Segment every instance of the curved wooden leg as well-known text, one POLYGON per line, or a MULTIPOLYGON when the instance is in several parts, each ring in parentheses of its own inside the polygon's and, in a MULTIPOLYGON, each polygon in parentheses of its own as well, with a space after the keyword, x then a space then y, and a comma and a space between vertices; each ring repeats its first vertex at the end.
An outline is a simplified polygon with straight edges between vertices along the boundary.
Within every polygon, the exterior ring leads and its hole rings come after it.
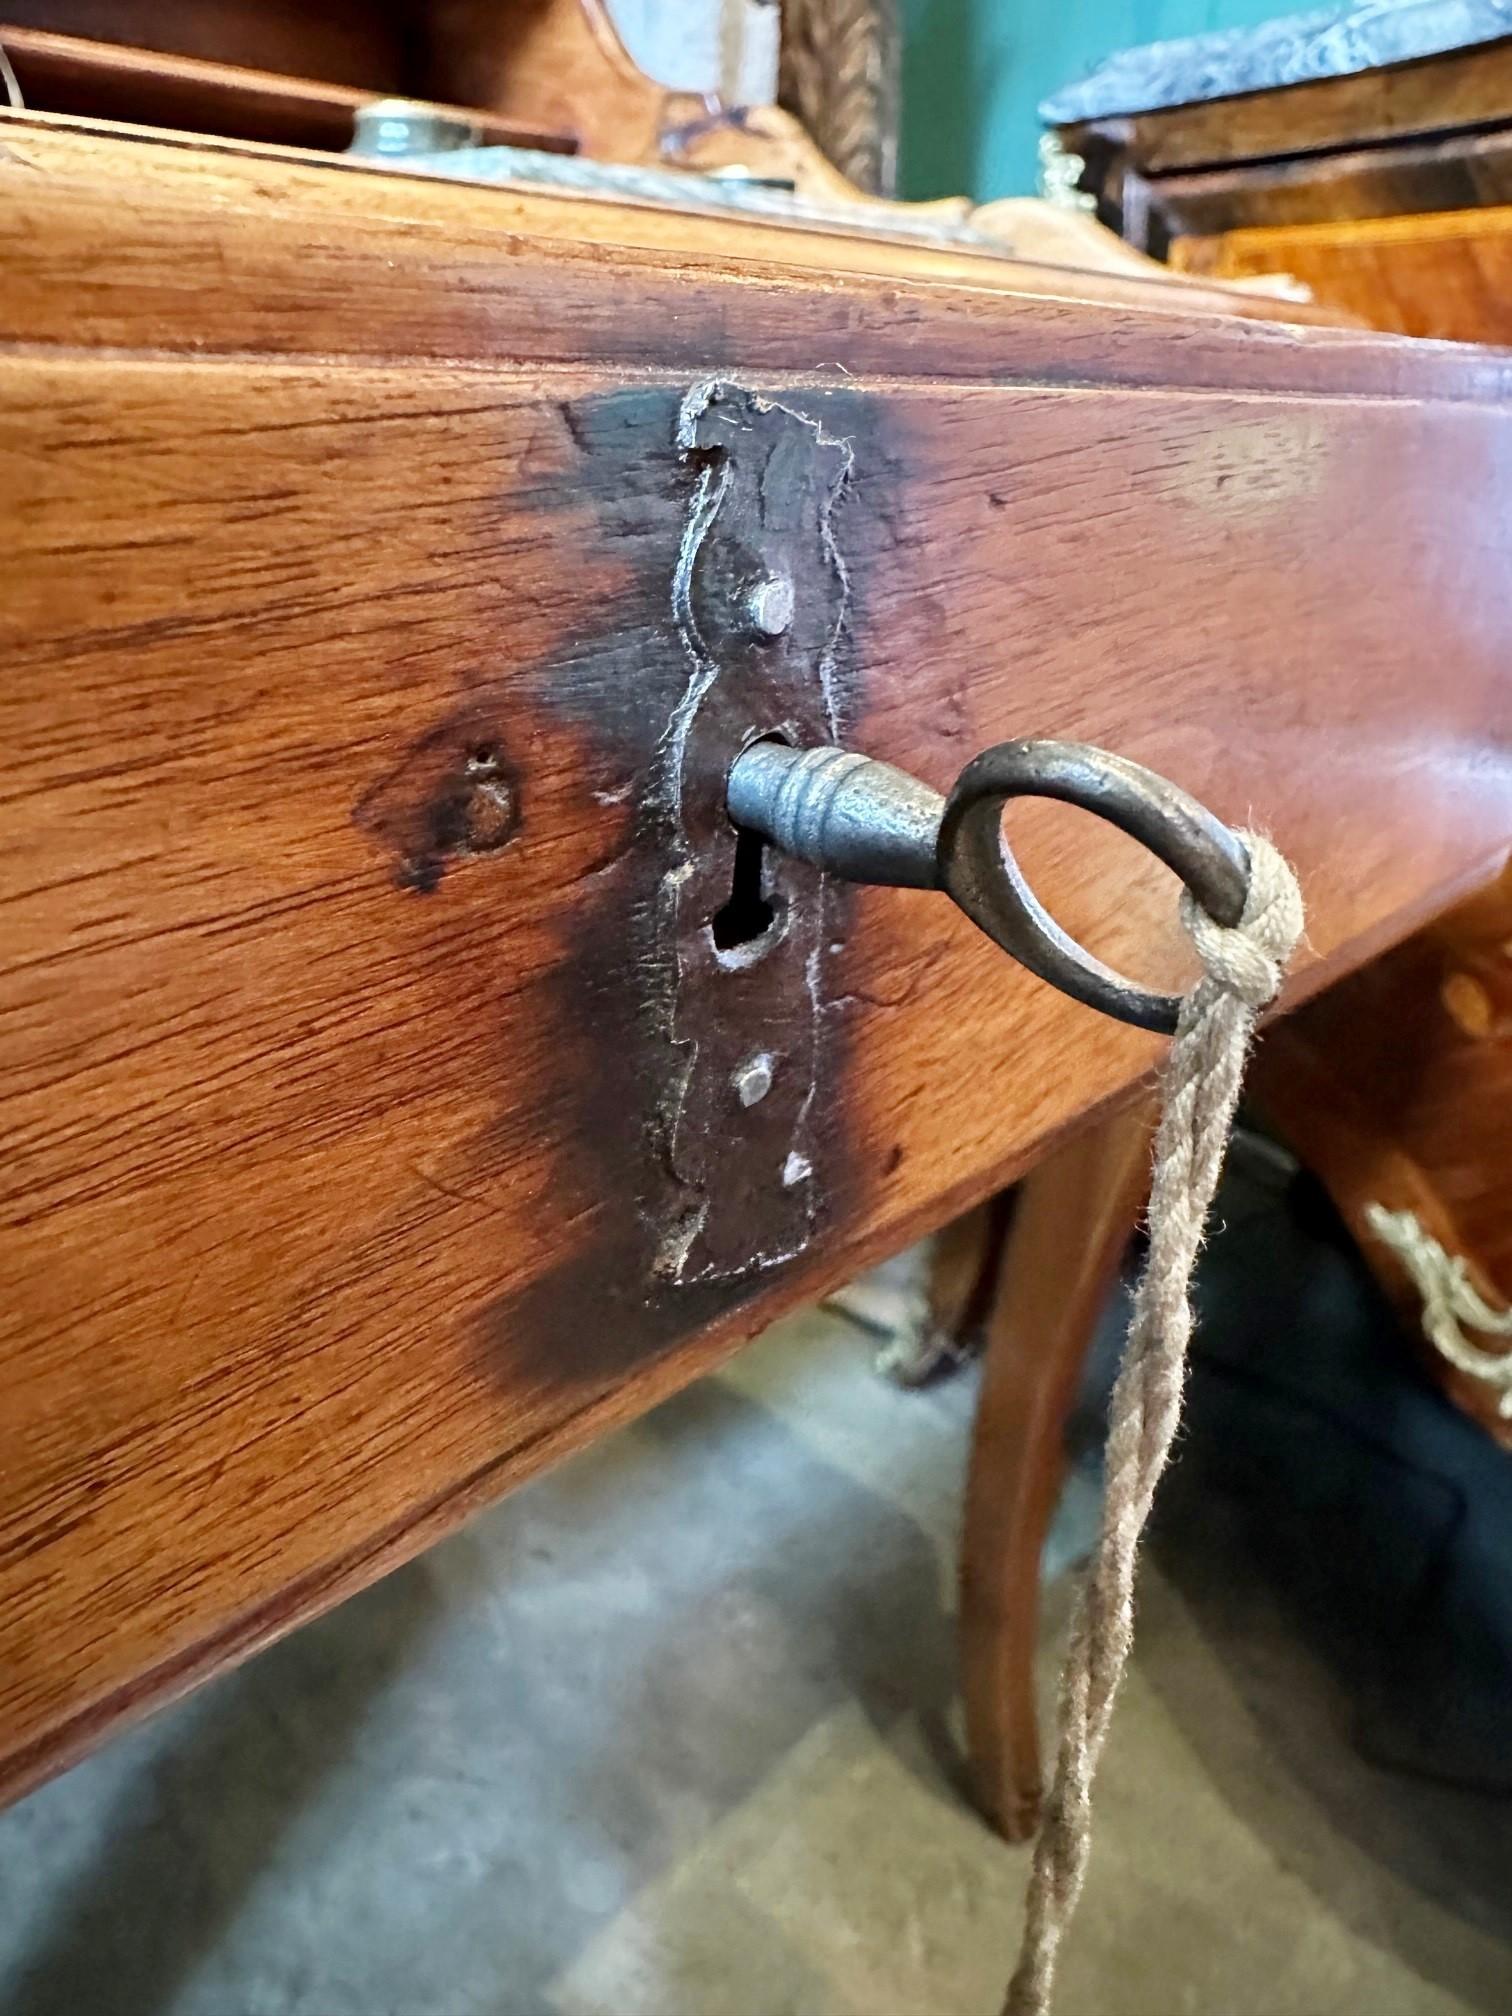
POLYGON ((1001 1194, 948 1223, 930 1242, 927 1284, 916 1308, 909 1311, 878 1358, 879 1369, 901 1386, 918 1386, 969 1358, 977 1349, 996 1279, 1007 1218, 1007 1198, 1001 1194))
POLYGON ((973 1779, 981 1808, 1007 1840, 1024 1840, 1036 1827, 1041 1789, 1039 1742, 1033 1677, 1041 1552, 1064 1472, 1063 1433, 1094 1327, 1147 1193, 1155 1104, 1148 1095, 1118 1115, 1072 1138, 1021 1184, 987 1324, 985 1362, 968 1480, 961 1574, 960 1638, 968 1745, 973 1779))
POLYGON ((959 1217, 935 1235, 930 1260, 927 1320, 932 1331, 951 1340, 958 1356, 969 1351, 986 1318, 1000 1262, 1008 1216, 1007 1194, 998 1195, 959 1217))

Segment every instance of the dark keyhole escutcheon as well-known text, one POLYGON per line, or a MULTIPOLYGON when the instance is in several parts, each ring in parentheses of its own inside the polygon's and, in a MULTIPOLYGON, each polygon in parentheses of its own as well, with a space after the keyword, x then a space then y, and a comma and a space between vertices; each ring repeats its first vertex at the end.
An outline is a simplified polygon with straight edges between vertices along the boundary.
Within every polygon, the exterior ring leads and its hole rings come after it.
POLYGON ((714 915, 711 924, 714 947, 721 953, 748 953, 766 937, 776 918, 776 908, 765 892, 767 848, 760 835, 749 829, 741 829, 736 834, 731 885, 728 899, 714 915))
POLYGON ((677 440, 689 484, 688 517, 671 587, 673 607, 693 669, 669 726, 660 796, 668 808, 667 865, 657 912, 661 971, 673 981, 650 1208, 655 1213, 657 1275, 680 1284, 737 1278, 796 1256, 808 1244, 822 1199, 822 984, 827 949, 826 906, 842 907, 847 898, 810 865, 734 825, 725 802, 733 756, 766 737, 802 744, 834 741, 839 727, 834 685, 847 590, 831 522, 850 470, 850 449, 805 412, 726 381, 696 386, 682 402, 677 440))

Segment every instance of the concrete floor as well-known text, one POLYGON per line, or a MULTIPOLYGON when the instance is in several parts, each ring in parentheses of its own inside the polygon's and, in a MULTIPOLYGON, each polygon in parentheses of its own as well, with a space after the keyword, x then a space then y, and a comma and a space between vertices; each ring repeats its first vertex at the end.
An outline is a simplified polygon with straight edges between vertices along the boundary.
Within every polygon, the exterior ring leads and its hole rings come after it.
MULTIPOLYGON (((864 1337, 819 1313, 783 1324, 726 1372, 527 1490, 409 1569, 128 1737, 0 1818, 0 2010, 14 2016, 994 2016, 1015 1945, 1027 1858, 986 1833, 961 1796, 952 1637, 958 1508, 974 1374, 910 1394, 877 1380, 864 1337)), ((1205 1279, 1206 1319, 1186 1438, 1144 1577, 1137 1654, 1100 1783, 1092 1875, 1063 1966, 1060 2016, 1446 2015, 1512 2009, 1511 1467, 1421 1388, 1351 1255, 1261 1172, 1231 1182, 1205 1279)), ((1074 1545, 1096 1491, 1084 1464, 1064 1509, 1054 1557, 1074 1545)), ((1048 1685, 1068 1583, 1051 1585, 1041 1675, 1048 1685)))

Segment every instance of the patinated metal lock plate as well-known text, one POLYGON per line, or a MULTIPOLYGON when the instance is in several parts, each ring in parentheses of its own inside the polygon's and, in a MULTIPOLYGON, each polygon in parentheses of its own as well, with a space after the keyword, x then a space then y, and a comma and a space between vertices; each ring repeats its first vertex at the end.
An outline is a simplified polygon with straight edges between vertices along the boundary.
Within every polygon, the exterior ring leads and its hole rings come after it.
POLYGON ((852 462, 848 445, 783 404, 727 382, 709 381, 691 390, 679 414, 679 450, 695 484, 674 583, 675 611, 691 664, 686 691, 671 720, 663 751, 671 862, 660 884, 658 931, 675 973, 659 1119, 667 1183, 658 1225, 657 1271, 679 1283, 737 1277, 795 1256, 810 1237, 816 1206, 814 1111, 820 1055, 825 882, 813 867, 736 837, 724 805, 731 758, 752 741, 774 733, 797 745, 836 740, 841 728, 836 653, 846 615, 847 583, 833 522, 852 462))

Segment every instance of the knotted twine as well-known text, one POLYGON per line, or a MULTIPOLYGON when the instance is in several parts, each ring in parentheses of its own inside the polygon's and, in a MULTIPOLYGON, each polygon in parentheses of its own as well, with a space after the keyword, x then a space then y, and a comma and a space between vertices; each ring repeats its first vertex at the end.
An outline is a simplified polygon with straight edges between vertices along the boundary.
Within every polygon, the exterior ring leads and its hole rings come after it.
POLYGON ((1055 1769, 1035 1847, 1023 1941, 1003 2016, 1041 2016, 1049 2007, 1057 1954, 1082 1886, 1090 1850, 1090 1789, 1132 1643, 1135 1570, 1139 1543, 1178 1423, 1192 1317, 1190 1283, 1236 1108, 1245 1059, 1259 1011, 1275 997, 1304 923, 1301 893, 1290 866, 1264 836, 1244 833, 1251 868, 1247 899, 1238 925, 1224 928, 1184 893, 1180 916, 1206 971, 1182 1001, 1174 1039, 1161 1076, 1162 1111, 1155 1138, 1146 1263, 1138 1284, 1110 1413, 1099 1543, 1078 1594, 1060 1687, 1060 1737, 1055 1769))

